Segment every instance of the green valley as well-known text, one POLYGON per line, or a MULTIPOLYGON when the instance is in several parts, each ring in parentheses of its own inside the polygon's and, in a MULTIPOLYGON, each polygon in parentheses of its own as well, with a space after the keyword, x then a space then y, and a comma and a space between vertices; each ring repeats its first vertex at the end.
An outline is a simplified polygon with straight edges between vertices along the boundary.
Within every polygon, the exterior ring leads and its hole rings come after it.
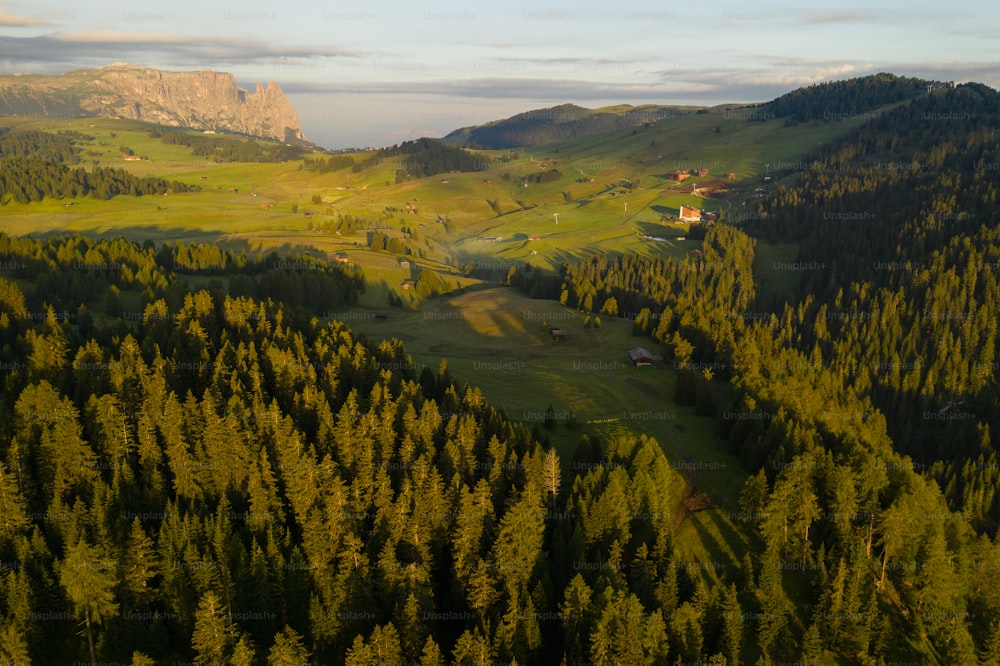
POLYGON ((1000 547, 999 389, 1000 236, 995 217, 1000 95, 981 84, 950 85, 882 74, 799 89, 765 104, 703 107, 558 107, 379 149, 333 152, 305 143, 96 117, 0 118, 0 663, 465 664, 776 664, 995 663, 1000 657, 1000 547))

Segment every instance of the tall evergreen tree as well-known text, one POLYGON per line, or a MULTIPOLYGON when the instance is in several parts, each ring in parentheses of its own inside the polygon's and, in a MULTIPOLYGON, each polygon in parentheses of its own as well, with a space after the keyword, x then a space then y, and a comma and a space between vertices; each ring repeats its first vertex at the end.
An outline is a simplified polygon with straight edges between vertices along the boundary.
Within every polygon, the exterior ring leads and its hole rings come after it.
POLYGON ((206 665, 228 663, 233 654, 237 639, 237 633, 221 600, 211 589, 202 595, 195 618, 195 624, 192 636, 192 648, 195 652, 195 664, 206 665))
POLYGON ((59 567, 59 580, 73 609, 74 614, 83 622, 87 638, 91 663, 97 663, 94 645, 93 632, 95 626, 112 617, 117 611, 119 606, 113 592, 115 579, 113 562, 97 547, 92 546, 82 540, 67 549, 66 555, 59 567))
POLYGON ((275 635, 273 644, 268 653, 268 666, 300 666, 309 663, 311 656, 308 650, 304 647, 301 636, 290 627, 286 625, 284 629, 275 635))

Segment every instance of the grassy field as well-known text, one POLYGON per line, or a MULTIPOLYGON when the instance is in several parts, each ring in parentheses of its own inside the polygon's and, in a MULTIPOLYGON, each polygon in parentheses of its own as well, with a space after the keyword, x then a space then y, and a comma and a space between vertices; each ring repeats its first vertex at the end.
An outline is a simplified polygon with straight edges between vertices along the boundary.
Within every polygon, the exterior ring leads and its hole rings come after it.
POLYGON ((202 192, 134 199, 119 197, 106 203, 82 198, 69 208, 57 200, 28 205, 7 205, 1 214, 4 230, 15 235, 72 232, 131 238, 209 240, 262 250, 311 246, 332 252, 366 242, 363 232, 347 237, 313 232, 310 228, 341 214, 383 219, 392 229, 411 228, 418 236, 424 261, 526 262, 551 268, 566 260, 596 253, 634 252, 678 257, 698 246, 696 242, 674 240, 687 230, 674 219, 681 205, 722 212, 743 199, 769 170, 801 159, 808 150, 853 126, 849 122, 786 127, 781 121, 746 122, 735 112, 715 109, 707 113, 685 114, 644 127, 581 138, 523 151, 477 151, 482 170, 469 173, 455 173, 395 183, 395 162, 357 172, 347 169, 321 175, 302 168, 302 161, 274 164, 214 164, 183 146, 165 144, 149 135, 151 126, 139 122, 91 118, 65 119, 0 119, 0 125, 83 133, 93 140, 78 142, 84 167, 96 164, 124 168, 138 175, 155 175, 202 187, 202 192), (727 200, 692 194, 692 185, 717 189, 723 172, 735 172, 727 200), (670 170, 708 167, 710 175, 676 184, 666 179, 670 170), (536 174, 555 168, 563 175, 552 183, 534 183, 536 174), (146 158, 141 161, 122 161, 123 146, 146 158))
POLYGON ((757 241, 754 265, 754 272, 758 289, 763 297, 768 297, 786 295, 794 290, 799 283, 801 276, 801 271, 789 270, 787 266, 795 262, 798 251, 798 245, 790 243, 766 243, 757 241))
POLYGON ((677 374, 670 362, 657 362, 652 367, 633 368, 626 353, 631 347, 652 345, 648 338, 631 336, 631 321, 605 317, 600 328, 584 329, 583 314, 560 306, 554 301, 531 299, 509 288, 495 288, 425 301, 419 312, 391 310, 387 319, 374 319, 370 310, 359 308, 334 314, 369 339, 396 338, 403 342, 417 370, 428 367, 436 373, 443 358, 457 381, 479 387, 491 403, 504 409, 509 419, 540 427, 551 404, 558 426, 540 431, 560 453, 566 479, 574 476, 568 465, 581 433, 597 434, 605 441, 616 437, 645 434, 658 440, 675 470, 675 482, 668 491, 678 511, 687 479, 714 499, 716 506, 690 515, 680 527, 678 542, 686 561, 702 575, 715 579, 726 574, 732 575, 751 539, 747 523, 738 519, 738 495, 748 474, 717 436, 715 419, 696 416, 692 408, 677 406, 671 401, 677 374), (547 329, 556 325, 568 333, 566 341, 553 341, 547 329), (572 415, 580 427, 568 428, 565 421, 572 415))

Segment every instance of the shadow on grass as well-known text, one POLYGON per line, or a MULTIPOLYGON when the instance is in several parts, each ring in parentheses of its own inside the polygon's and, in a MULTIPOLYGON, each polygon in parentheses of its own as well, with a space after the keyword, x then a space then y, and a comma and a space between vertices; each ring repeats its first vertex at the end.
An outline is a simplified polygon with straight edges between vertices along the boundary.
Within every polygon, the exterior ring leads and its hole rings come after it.
POLYGON ((129 241, 138 242, 150 240, 158 244, 165 242, 174 242, 179 239, 201 242, 215 242, 227 235, 220 232, 195 228, 181 229, 174 227, 167 229, 159 226, 149 225, 147 226, 131 226, 109 229, 104 231, 88 230, 55 229, 43 232, 25 234, 29 236, 42 239, 61 237, 80 236, 101 240, 111 240, 122 238, 129 241))
POLYGON ((632 223, 639 228, 643 234, 656 237, 664 237, 672 240, 677 237, 686 235, 686 232, 673 226, 657 223, 639 221, 632 223))
POLYGON ((654 212, 662 216, 666 215, 671 216, 675 216, 679 215, 679 209, 675 208, 668 207, 660 204, 650 205, 650 209, 654 212))
POLYGON ((736 572, 741 568, 743 555, 747 552, 760 552, 764 547, 764 543, 747 524, 747 529, 737 530, 725 513, 730 510, 718 505, 714 509, 707 511, 700 511, 687 517, 684 523, 689 523, 715 564, 715 568, 728 572, 736 572), (714 529, 709 529, 702 521, 711 523, 714 529), (738 547, 741 551, 737 552, 738 547))
POLYGON ((280 245, 264 246, 260 241, 254 242, 252 238, 236 237, 231 233, 193 228, 180 229, 173 227, 168 229, 157 226, 132 226, 122 228, 108 229, 103 231, 58 229, 26 234, 31 237, 45 240, 54 238, 80 236, 97 240, 106 241, 118 239, 139 243, 150 241, 158 248, 167 243, 175 243, 182 241, 188 244, 199 243, 208 243, 238 255, 244 253, 248 256, 265 256, 274 252, 281 256, 308 254, 315 257, 332 261, 334 252, 321 249, 313 245, 305 244, 295 244, 286 242, 280 245))

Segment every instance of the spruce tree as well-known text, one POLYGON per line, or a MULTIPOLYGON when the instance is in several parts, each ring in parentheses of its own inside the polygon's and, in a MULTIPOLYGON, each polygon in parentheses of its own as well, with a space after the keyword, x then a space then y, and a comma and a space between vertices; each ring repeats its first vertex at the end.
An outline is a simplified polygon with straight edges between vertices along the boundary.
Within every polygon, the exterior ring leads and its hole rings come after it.
POLYGON ((229 618, 228 613, 217 595, 212 591, 207 591, 201 598, 195 618, 195 624, 192 636, 192 648, 195 652, 195 664, 206 666, 229 662, 237 641, 236 631, 229 618))
POLYGON ((98 548, 81 540, 68 548, 65 557, 58 567, 60 584, 63 588, 76 616, 83 622, 87 637, 91 662, 96 664, 96 658, 93 635, 95 626, 114 616, 119 607, 113 592, 115 579, 113 562, 98 548))
POLYGON ((274 641, 268 653, 268 666, 300 666, 309 663, 311 656, 308 650, 304 647, 302 637, 293 629, 286 625, 283 630, 275 634, 274 641))

